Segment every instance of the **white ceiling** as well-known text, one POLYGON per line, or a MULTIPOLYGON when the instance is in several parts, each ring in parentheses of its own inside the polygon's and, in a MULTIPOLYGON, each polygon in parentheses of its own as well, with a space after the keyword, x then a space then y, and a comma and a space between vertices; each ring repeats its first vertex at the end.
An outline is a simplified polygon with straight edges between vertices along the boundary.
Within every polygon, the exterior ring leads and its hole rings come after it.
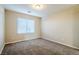
POLYGON ((5 5, 7 4, 3 5, 4 7, 4 8, 14 11, 27 14, 35 16, 43 17, 54 13, 66 8, 68 8, 72 6, 75 6, 71 4, 44 4, 44 8, 41 10, 37 10, 31 7, 33 6, 30 4, 12 4, 8 5, 10 4, 5 5), (30 10, 30 14, 29 12, 30 10))

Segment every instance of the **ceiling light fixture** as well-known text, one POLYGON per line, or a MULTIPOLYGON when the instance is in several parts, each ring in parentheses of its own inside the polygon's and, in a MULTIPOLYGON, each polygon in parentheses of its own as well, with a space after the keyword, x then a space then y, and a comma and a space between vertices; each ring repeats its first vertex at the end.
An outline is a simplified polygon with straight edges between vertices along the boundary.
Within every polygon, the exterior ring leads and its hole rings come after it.
POLYGON ((35 9, 39 10, 43 9, 43 5, 39 4, 34 4, 31 6, 35 9))

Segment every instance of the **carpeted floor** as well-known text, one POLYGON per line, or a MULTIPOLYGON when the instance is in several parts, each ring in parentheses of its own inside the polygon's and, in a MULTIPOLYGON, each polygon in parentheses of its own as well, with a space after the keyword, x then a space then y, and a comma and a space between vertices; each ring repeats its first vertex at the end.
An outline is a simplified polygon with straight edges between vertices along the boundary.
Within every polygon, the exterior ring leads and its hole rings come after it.
POLYGON ((79 55, 79 50, 74 49, 60 44, 53 42, 43 39, 33 39, 35 40, 30 40, 16 43, 10 44, 5 45, 5 48, 3 50, 2 55, 79 55))

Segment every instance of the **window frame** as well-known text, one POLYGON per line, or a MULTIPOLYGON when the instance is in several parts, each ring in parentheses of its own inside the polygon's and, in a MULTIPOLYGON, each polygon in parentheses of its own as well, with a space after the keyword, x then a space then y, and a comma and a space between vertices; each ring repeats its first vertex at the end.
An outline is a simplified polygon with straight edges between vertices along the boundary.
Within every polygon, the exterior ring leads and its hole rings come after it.
MULTIPOLYGON (((16 19, 16 34, 34 34, 36 29, 35 28, 35 24, 36 24, 34 20, 33 20, 34 22, 34 32, 30 33, 26 32, 27 33, 18 33, 18 20, 19 18, 26 19, 27 20, 26 18, 20 17, 16 19)), ((32 19, 28 19, 28 20, 32 20, 32 19)))

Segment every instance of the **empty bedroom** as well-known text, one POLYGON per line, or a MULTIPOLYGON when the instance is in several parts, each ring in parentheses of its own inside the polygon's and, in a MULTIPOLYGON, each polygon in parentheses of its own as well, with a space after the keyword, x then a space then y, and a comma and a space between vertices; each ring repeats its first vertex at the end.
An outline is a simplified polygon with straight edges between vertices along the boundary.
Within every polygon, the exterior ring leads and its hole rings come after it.
POLYGON ((77 4, 0 4, 0 54, 3 55, 79 55, 79 5, 77 4))

